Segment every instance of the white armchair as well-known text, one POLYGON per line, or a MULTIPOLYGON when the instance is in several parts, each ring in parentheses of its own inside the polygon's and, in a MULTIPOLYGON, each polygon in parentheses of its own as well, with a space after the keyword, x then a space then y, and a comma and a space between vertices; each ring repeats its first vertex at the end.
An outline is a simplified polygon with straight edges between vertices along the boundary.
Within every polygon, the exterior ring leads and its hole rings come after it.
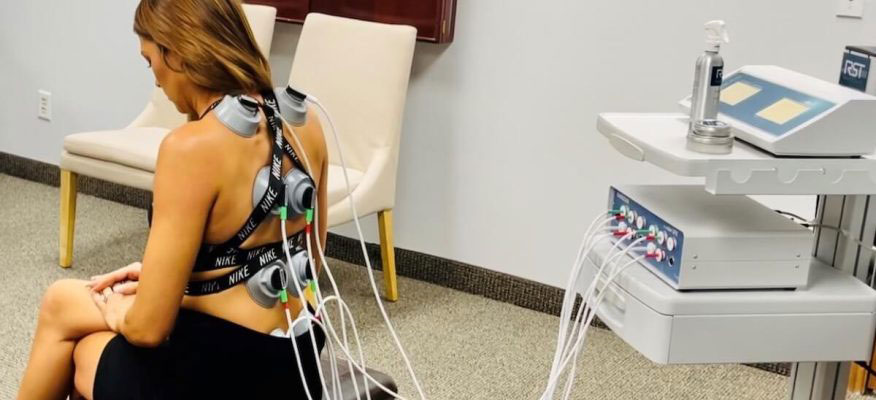
MULTIPOLYGON (((186 117, 177 111, 160 88, 155 88, 144 110, 124 129, 73 134, 66 137, 61 157, 60 251, 59 264, 63 267, 72 266, 73 241, 78 174, 85 175, 128 186, 151 191, 159 145, 168 132, 186 121, 186 117)), ((259 47, 266 57, 270 52, 277 10, 273 7, 244 4, 243 8, 259 47)))
MULTIPOLYGON (((416 29, 410 26, 382 24, 311 13, 306 18, 293 62, 290 80, 292 86, 318 98, 332 115, 340 140, 354 201, 360 216, 378 213, 378 218, 386 299, 393 301, 398 300, 392 231, 392 210, 394 206, 399 143, 407 91, 416 39, 416 29)), ((328 190, 328 226, 335 226, 351 221, 353 216, 349 209, 342 169, 335 145, 327 123, 323 121, 329 153, 328 190)))

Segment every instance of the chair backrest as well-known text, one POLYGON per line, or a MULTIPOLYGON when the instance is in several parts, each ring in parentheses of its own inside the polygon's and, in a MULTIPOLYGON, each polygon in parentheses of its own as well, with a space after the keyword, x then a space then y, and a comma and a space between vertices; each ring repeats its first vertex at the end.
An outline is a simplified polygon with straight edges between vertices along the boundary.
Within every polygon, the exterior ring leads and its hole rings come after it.
MULTIPOLYGON (((186 122, 186 116, 178 112, 173 104, 166 96, 162 90, 156 87, 153 91, 149 102, 146 107, 134 121, 130 123, 128 127, 162 127, 168 129, 176 128, 186 122)), ((269 57, 276 17, 276 8, 268 6, 244 4, 243 9, 257 43, 264 56, 269 57)))
MULTIPOLYGON (((409 26, 383 24, 311 13, 306 18, 294 58, 289 83, 304 92, 316 96, 330 112, 339 134, 345 161, 348 167, 366 171, 377 151, 389 149, 393 152, 391 161, 396 163, 403 115, 416 37, 416 29, 409 26)), ((334 144, 327 123, 323 121, 328 147, 330 163, 339 164, 334 144)), ((392 170, 394 182, 395 166, 392 170)))

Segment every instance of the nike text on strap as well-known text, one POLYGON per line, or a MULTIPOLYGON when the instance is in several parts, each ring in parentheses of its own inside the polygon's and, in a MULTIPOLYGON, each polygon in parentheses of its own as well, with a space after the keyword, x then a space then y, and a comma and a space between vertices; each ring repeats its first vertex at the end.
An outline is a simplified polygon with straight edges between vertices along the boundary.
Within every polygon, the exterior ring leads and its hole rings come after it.
MULTIPOLYGON (((280 259, 285 256, 281 247, 279 250, 273 249, 266 251, 262 254, 250 260, 233 271, 213 279, 201 281, 189 282, 184 293, 190 296, 199 296, 212 294, 221 292, 247 280, 263 268, 280 259)), ((305 250, 299 247, 290 252, 294 254, 305 250)))
MULTIPOLYGON (((243 264, 261 255, 265 252, 274 249, 282 250, 284 242, 280 241, 245 250, 235 251, 228 254, 211 251, 209 253, 199 254, 195 264, 194 272, 198 272, 209 271, 243 264)), ((292 249, 304 246, 304 233, 303 231, 288 238, 287 241, 289 248, 292 249)))
MULTIPOLYGON (((265 110, 266 119, 269 126, 276 131, 282 132, 282 126, 281 122, 277 116, 281 115, 275 95, 272 90, 266 90, 261 93, 265 101, 265 107, 270 109, 271 113, 265 110)), ((307 169, 305 169, 301 160, 291 145, 286 140, 284 143, 283 148, 292 161, 294 166, 306 174, 310 177, 307 169)))
MULTIPOLYGON (((274 128, 272 131, 273 139, 271 172, 269 178, 269 184, 268 189, 252 212, 244 225, 231 239, 215 247, 213 251, 217 250, 221 253, 228 253, 220 250, 227 249, 238 248, 254 231, 259 224, 264 221, 276 204, 285 198, 283 181, 281 176, 282 164, 282 156, 284 140, 281 129, 278 133, 274 128)), ((268 108, 264 108, 266 114, 270 112, 268 108)))

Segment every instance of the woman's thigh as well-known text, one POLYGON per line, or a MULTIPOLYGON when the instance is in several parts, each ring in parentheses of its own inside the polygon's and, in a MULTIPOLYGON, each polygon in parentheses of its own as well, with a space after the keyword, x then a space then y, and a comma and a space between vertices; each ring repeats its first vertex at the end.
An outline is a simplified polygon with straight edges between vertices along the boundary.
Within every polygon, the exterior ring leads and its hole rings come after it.
POLYGON ((74 351, 74 360, 75 368, 74 383, 76 391, 88 399, 93 399, 93 391, 95 378, 100 359, 105 347, 117 334, 113 332, 105 331, 89 335, 80 340, 76 345, 74 351))

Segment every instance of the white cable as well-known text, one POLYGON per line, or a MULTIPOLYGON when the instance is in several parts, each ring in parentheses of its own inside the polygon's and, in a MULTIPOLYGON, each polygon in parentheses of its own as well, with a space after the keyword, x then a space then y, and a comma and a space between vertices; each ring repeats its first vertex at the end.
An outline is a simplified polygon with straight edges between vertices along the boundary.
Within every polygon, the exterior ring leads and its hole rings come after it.
MULTIPOLYGON (((560 316, 560 322, 557 337, 557 343, 563 343, 565 339, 570 310, 569 302, 573 305, 575 296, 572 291, 573 283, 576 279, 575 271, 575 267, 579 262, 592 235, 591 233, 596 226, 603 225, 611 220, 611 218, 605 218, 605 213, 599 213, 593 220, 586 230, 577 254, 576 259, 571 270, 567 285, 560 316)), ((552 362, 552 370, 557 367, 559 360, 559 351, 557 351, 552 362)))
MULTIPOLYGON (((329 112, 315 96, 308 95, 306 100, 310 103, 315 105, 326 117, 333 135, 339 158, 341 165, 348 196, 347 197, 349 205, 353 215, 353 220, 355 224, 373 292, 384 321, 403 359, 414 384, 419 395, 422 400, 427 399, 417 378, 410 361, 398 336, 389 318, 379 294, 370 260, 365 243, 357 211, 353 199, 353 195, 350 185, 346 165, 343 156, 337 131, 334 126, 333 120, 329 112)), ((297 142, 297 137, 293 136, 297 142)))
MULTIPOLYGON (((588 317, 583 326, 582 334, 580 335, 576 344, 572 350, 575 355, 583 349, 583 345, 586 339, 586 334, 590 327, 596 315, 596 311, 600 305, 603 299, 608 294, 608 286, 627 268, 635 264, 646 257, 643 255, 631 260, 619 268, 615 267, 603 286, 602 289, 597 296, 596 300, 589 303, 589 312, 588 317)), ((570 357, 568 356, 564 359, 562 369, 568 362, 570 357)))
POLYGON ((569 332, 570 314, 577 296, 577 291, 573 290, 580 275, 580 270, 578 267, 581 262, 598 242, 612 235, 604 235, 600 237, 594 236, 598 232, 593 229, 609 222, 612 218, 604 218, 604 214, 600 213, 593 221, 588 228, 580 247, 571 271, 564 298, 563 306, 561 312, 557 344, 551 369, 551 375, 555 372, 559 365, 563 352, 563 345, 569 332))
MULTIPOLYGON (((571 296, 564 303, 563 308, 564 312, 561 313, 561 318, 560 327, 562 335, 558 337, 557 346, 554 357, 557 364, 552 365, 551 372, 554 372, 558 367, 563 353, 568 346, 568 342, 571 340, 569 336, 573 334, 574 327, 571 325, 571 313, 574 307, 578 292, 576 290, 570 289, 571 296)), ((590 241, 586 250, 581 254, 586 257, 598 243, 609 237, 613 236, 612 234, 594 235, 599 231, 591 233, 590 241)), ((577 287, 577 283, 580 278, 581 273, 580 271, 583 259, 579 258, 572 270, 573 275, 570 281, 572 288, 577 287)))
MULTIPOLYGON (((367 372, 364 367, 352 361, 353 358, 349 351, 349 347, 340 345, 341 339, 338 338, 337 333, 334 329, 328 329, 322 323, 318 323, 323 330, 327 334, 327 338, 339 343, 339 347, 346 357, 351 366, 351 376, 356 377, 352 374, 354 370, 359 370, 362 375, 373 383, 382 390, 395 397, 405 400, 405 398, 390 390, 383 385, 367 372)), ((317 315, 323 315, 324 319, 328 314, 327 309, 324 310, 325 305, 332 300, 337 301, 342 312, 346 312, 351 322, 358 348, 360 349, 360 358, 364 358, 361 352, 362 348, 354 318, 347 304, 337 294, 326 298, 318 304, 315 313, 317 315), (326 311, 322 314, 321 311, 326 311)), ((307 315, 294 321, 289 321, 289 326, 292 327, 304 319, 309 319, 320 322, 311 316, 307 315)), ((296 280, 296 284, 300 284, 295 273, 292 278, 296 280)), ((291 262, 287 246, 287 261, 291 262)), ((370 399, 370 391, 366 390, 366 394, 370 399)), ((286 309, 287 319, 289 319, 289 311, 286 309)), ((299 293, 301 293, 300 286, 296 286, 299 293)), ((325 389, 324 378, 320 377, 323 379, 323 386, 325 389)), ((296 349, 296 357, 299 357, 297 351, 296 349)), ((297 349, 297 344, 293 345, 297 349)), ((330 356, 334 359, 334 355, 330 356)), ((338 378, 335 382, 339 382, 338 378)))
MULTIPOLYGON (((308 175, 313 176, 313 172, 311 169, 309 158, 305 149, 293 128, 283 119, 281 114, 280 119, 287 127, 291 136, 300 150, 308 175)), ((325 259, 320 241, 318 238, 316 242, 320 257, 321 264, 326 272, 335 294, 340 298, 340 293, 333 275, 325 259)), ((310 235, 306 233, 306 238, 307 252, 312 275, 318 281, 318 274, 312 254, 310 235)), ((313 198, 314 219, 313 223, 317 228, 318 233, 319 222, 318 197, 314 193, 313 198)), ((340 345, 349 351, 349 342, 346 333, 346 325, 344 314, 341 312, 341 321, 344 343, 340 345)), ((350 368, 350 373, 357 396, 360 400, 358 386, 358 380, 355 375, 355 371, 352 367, 352 361, 348 359, 347 361, 350 368)), ((315 285, 315 294, 317 299, 319 305, 324 301, 319 284, 315 285)), ((326 311, 325 317, 328 330, 336 334, 331 322, 330 312, 326 311)), ((365 361, 364 354, 360 344, 359 349, 360 362, 364 371, 365 361)), ((371 400, 370 392, 366 387, 366 399, 371 400)), ((351 323, 356 324, 352 319, 352 313, 350 313, 351 323)), ((358 335, 355 340, 360 343, 358 335)), ((347 187, 349 192, 349 184, 347 187)))
MULTIPOLYGON (((594 279, 583 294, 582 298, 582 302, 578 310, 578 315, 576 316, 575 325, 573 325, 571 334, 566 343, 557 345, 560 350, 561 358, 567 358, 570 347, 575 341, 575 331, 579 329, 578 325, 580 325, 581 317, 588 307, 588 301, 597 281, 598 280, 594 279)), ((623 242, 634 234, 631 232, 619 238, 606 254, 602 263, 596 273, 601 273, 610 262, 628 251, 635 245, 646 239, 642 238, 627 245, 624 250, 617 254, 613 254, 623 242)), ((545 392, 548 396, 552 398, 555 387, 547 386, 545 392)), ((575 266, 577 272, 584 264, 586 258, 580 260, 580 264, 575 266)), ((556 369, 552 369, 551 376, 560 375, 560 370, 556 369)), ((592 244, 590 249, 587 250, 588 254, 598 242, 592 244)), ((575 273, 580 275, 580 272, 575 273)))
MULTIPOLYGON (((580 275, 576 267, 580 262, 582 258, 592 250, 592 244, 594 239, 598 242, 610 235, 606 235, 597 237, 596 233, 600 231, 592 231, 597 226, 603 225, 609 220, 605 219, 597 225, 591 224, 587 231, 579 249, 575 262, 571 269, 562 307, 561 309, 560 322, 558 330, 557 343, 564 343, 568 334, 570 316, 577 294, 573 289, 580 275)), ((559 362, 559 345, 552 364, 552 371, 556 368, 559 362)), ((598 218, 593 222, 599 222, 598 218)))
MULTIPOLYGON (((291 336, 292 345, 298 368, 300 379, 304 388, 308 400, 314 400, 310 392, 304 372, 303 363, 300 357, 300 353, 294 336, 291 336)), ((288 308, 284 308, 288 326, 290 331, 292 330, 292 321, 289 309, 288 308)), ((325 391, 325 386, 323 381, 322 384, 325 391)))
MULTIPOLYGON (((313 267, 313 260, 311 252, 310 233, 305 233, 305 242, 308 259, 308 264, 311 268, 311 275, 315 282, 317 279, 317 275, 313 267)), ((329 330, 335 331, 334 330, 329 311, 327 309, 324 315, 325 323, 329 330)), ((318 284, 315 284, 314 296, 316 296, 317 304, 321 304, 323 300, 322 294, 318 284)), ((340 396, 343 397, 343 392, 338 383, 338 379, 333 379, 333 389, 340 393, 340 396)), ((345 323, 342 316, 342 325, 343 335, 345 339, 344 343, 339 345, 349 346, 347 341, 346 343, 346 334, 345 323)), ((317 310, 314 315, 321 315, 317 310)), ((334 358, 331 362, 335 362, 334 358)))
MULTIPOLYGON (((580 275, 580 269, 587 256, 599 241, 611 235, 605 235, 598 240, 589 244, 588 248, 576 258, 576 263, 573 267, 567 288, 560 324, 561 334, 558 338, 557 347, 555 353, 556 364, 552 366, 550 376, 556 375, 559 363, 568 348, 573 342, 570 335, 574 332, 574 325, 570 333, 568 326, 570 317, 571 309, 574 305, 574 300, 577 296, 577 291, 573 289, 580 275)), ((625 239, 633 235, 629 233, 618 240, 609 252, 615 249, 625 239)), ((546 387, 545 392, 552 396, 553 388, 546 387)), ((583 301, 578 312, 586 305, 583 301)), ((610 222, 610 219, 603 219, 604 223, 610 222)), ((587 237, 584 242, 587 243, 591 238, 587 237)), ((586 297, 581 300, 586 300, 586 297)))
MULTIPOLYGON (((390 330, 409 369, 409 372, 413 373, 410 363, 399 340, 390 323, 379 297, 369 259, 365 251, 365 257, 369 272, 369 277, 371 278, 372 288, 374 292, 385 321, 390 330)), ((293 128, 288 127, 291 136, 300 150, 305 166, 309 175, 313 176, 310 166, 310 162, 305 149, 293 128)), ((337 296, 341 297, 337 287, 336 282, 327 263, 319 240, 317 240, 317 246, 322 264, 327 273, 331 283, 337 296)), ((344 169, 345 181, 347 185, 348 198, 351 200, 350 204, 353 210, 355 221, 359 230, 360 242, 364 248, 364 240, 363 240, 356 210, 352 200, 352 195, 346 173, 346 169, 344 169)), ((359 350, 361 368, 357 367, 367 378, 373 382, 378 382, 364 369, 364 355, 360 345, 359 350)), ((333 133, 337 140, 337 134, 335 130, 330 116, 321 104, 316 103, 317 107, 325 113, 331 127, 333 133)), ((424 396, 415 375, 411 375, 422 398, 425 400, 424 396)), ((348 346, 343 346, 342 350, 348 355, 348 363, 356 364, 352 362, 352 356, 349 356, 349 350, 348 346)), ((319 216, 318 212, 314 212, 314 225, 319 227, 319 216)), ((354 386, 358 386, 355 377, 353 368, 351 366, 351 374, 354 379, 354 386)), ((328 330, 337 338, 337 333, 330 325, 328 330)), ((311 241, 307 240, 309 258, 311 249, 310 250, 311 241)), ((327 312, 325 316, 327 324, 330 324, 329 319, 330 317, 327 312)), ((317 296, 321 298, 321 293, 317 284, 317 296)), ((370 391, 366 389, 366 397, 370 400, 370 391)), ((318 202, 314 201, 314 209, 318 207, 318 202)), ((313 260, 311 258, 311 268, 315 268, 313 260)), ((313 276, 317 276, 315 269, 312 269, 313 276)), ((341 154, 341 160, 343 167, 345 165, 341 154)), ((288 125, 288 123, 280 117, 284 124, 288 125)), ((355 323, 352 319, 352 313, 350 313, 351 322, 355 323)), ((339 300, 345 304, 343 300, 339 300)), ((316 200, 316 195, 313 199, 316 200)), ((357 343, 359 339, 357 336, 357 343)), ((313 101, 318 102, 318 100, 313 101)))
MULTIPOLYGON (((310 232, 305 234, 305 241, 307 249, 308 261, 314 281, 318 281, 317 277, 318 273, 315 266, 315 261, 313 257, 310 232)), ((349 349, 349 343, 347 335, 346 326, 345 314, 339 309, 344 347, 349 349)), ((357 399, 361 400, 358 385, 353 367, 350 360, 346 360, 348 364, 349 369, 357 399)), ((330 281, 334 289, 335 296, 341 303, 340 294, 330 270, 326 263, 325 267, 330 281)), ((318 284, 314 284, 316 294, 318 300, 318 304, 322 305, 325 301, 318 284)), ((325 314, 325 320, 330 330, 335 331, 331 323, 330 312, 326 307, 325 314)), ((360 348, 360 361, 364 366, 364 358, 361 353, 361 345, 360 348)), ((338 382, 338 387, 343 398, 343 392, 338 382)), ((319 238, 316 238, 317 246, 322 247, 319 244, 319 238)), ((357 343, 360 343, 360 339, 357 334, 356 339, 357 343)), ((314 214, 316 211, 316 201, 314 201, 314 214)), ((321 315, 318 308, 315 315, 321 315)), ((355 321, 350 321, 355 325, 355 321)), ((316 195, 314 195, 314 200, 316 199, 316 195)))
MULTIPOLYGON (((330 301, 334 301, 338 302, 339 312, 343 318, 346 312, 349 317, 357 347, 359 351, 360 363, 364 370, 364 356, 362 350, 362 346, 354 318, 346 302, 339 296, 333 295, 325 298, 321 304, 317 307, 317 316, 323 307, 327 305, 330 301)), ((353 366, 353 361, 350 359, 345 359, 349 367, 349 376, 353 379, 354 389, 357 399, 361 400, 361 396, 359 392, 358 378, 356 376, 356 370, 353 366)), ((350 353, 348 338, 344 336, 344 343, 341 347, 346 353, 350 353)), ((370 391, 366 384, 365 388, 366 397, 370 400, 370 391)), ((332 329, 333 336, 337 336, 337 332, 332 329)), ((346 335, 345 330, 343 335, 346 335)), ((326 306, 326 312, 328 311, 326 306)))
MULTIPOLYGON (((596 312, 607 294, 609 285, 611 285, 614 280, 619 277, 621 273, 629 267, 638 263, 646 257, 644 255, 635 258, 629 261, 621 267, 616 267, 610 277, 606 281, 601 292, 599 294, 591 309, 587 320, 585 324, 580 338, 575 350, 575 358, 577 358, 577 354, 583 350, 586 338, 587 330, 591 327, 592 321, 596 317, 596 312)), ((568 398, 571 388, 569 387, 564 397, 564 400, 568 398)), ((574 381, 574 372, 571 377, 570 382, 574 381)))
MULTIPOLYGON (((364 369, 366 367, 364 354, 354 320, 345 302, 340 298, 340 294, 333 276, 329 267, 323 250, 321 245, 320 240, 316 240, 317 249, 320 262, 326 272, 329 279, 334 289, 336 296, 338 297, 339 305, 343 305, 347 309, 354 333, 354 337, 357 343, 357 347, 359 352, 359 362, 364 369)), ((356 379, 352 365, 350 371, 351 376, 354 380, 354 387, 357 392, 357 400, 358 398, 358 379, 356 379)), ((367 400, 371 400, 370 391, 367 387, 367 382, 366 385, 365 392, 367 400)), ((316 275, 316 270, 312 272, 316 275)), ((342 319, 342 324, 344 324, 344 320, 342 319)), ((328 299, 323 300, 328 302, 328 299)), ((345 315, 342 312, 342 317, 345 315)))
MULTIPOLYGON (((605 235, 594 236, 591 241, 587 250, 582 257, 578 259, 576 264, 573 268, 573 279, 570 291, 572 300, 577 298, 578 291, 576 290, 581 274, 581 270, 590 252, 604 239, 614 236, 614 234, 603 234, 605 235)), ((587 292, 582 293, 582 302, 579 308, 574 322, 570 327, 565 329, 567 337, 564 338, 564 344, 561 348, 564 352, 572 342, 571 335, 574 335, 575 326, 580 320, 580 315, 586 301, 587 292)), ((567 305, 570 313, 574 305, 574 300, 567 305)), ((568 314, 564 323, 568 325, 571 322, 568 314)), ((629 238, 632 234, 626 234, 621 239, 629 238)))
MULTIPOLYGON (((613 254, 611 253, 617 249, 618 244, 631 237, 634 233, 629 233, 618 240, 615 245, 605 256, 605 258, 597 270, 595 277, 601 276, 602 272, 611 262, 630 251, 632 247, 646 240, 645 236, 630 243, 620 252, 613 254)), ((572 326, 572 331, 569 338, 569 342, 564 346, 564 352, 568 350, 568 346, 574 343, 573 338, 577 330, 580 330, 580 325, 581 319, 587 307, 587 302, 595 289, 597 280, 594 279, 582 295, 582 303, 578 310, 575 321, 572 326)), ((576 267, 579 271, 587 260, 585 259, 576 267)), ((592 245, 595 246, 597 242, 592 245)))
MULTIPOLYGON (((575 327, 580 330, 580 339, 585 340, 587 332, 589 329, 595 316, 595 309, 599 306, 591 307, 590 302, 594 292, 596 284, 603 275, 603 270, 607 263, 604 260, 603 264, 594 276, 594 279, 585 297, 580 310, 586 310, 578 315, 580 316, 586 313, 589 315, 582 325, 575 327)), ((632 248, 648 238, 643 237, 631 243, 619 254, 615 254, 609 262, 613 262, 613 265, 616 266, 621 257, 634 250, 647 251, 647 247, 632 248)), ((574 353, 570 375, 574 377, 576 373, 578 355, 580 352, 580 349, 574 353)), ((567 379, 565 393, 563 398, 567 399, 571 391, 574 379, 567 379)), ((607 285, 603 287, 603 293, 607 285)), ((627 267, 625 265, 622 269, 627 267)))
MULTIPOLYGON (((303 372, 304 366, 298 350, 290 315, 288 308, 284 305, 290 337, 293 343, 296 359, 308 399, 313 400, 306 382, 303 377, 303 372)), ((323 393, 328 394, 328 389, 325 383, 325 378, 320 361, 320 353, 315 338, 313 329, 308 329, 315 357, 318 373, 323 389, 323 393)), ((283 247, 286 258, 287 265, 292 266, 292 260, 288 244, 286 229, 286 221, 281 219, 281 231, 283 238, 283 247)), ((298 298, 301 303, 301 307, 307 307, 306 303, 306 299, 301 290, 301 283, 298 278, 297 274, 293 273, 292 275, 294 286, 298 294, 298 298)), ((336 369, 333 369, 333 378, 338 375, 336 379, 340 379, 336 369)))
MULTIPOLYGON (((353 366, 361 372, 369 380, 386 393, 394 397, 399 400, 409 400, 394 391, 393 391, 385 386, 368 374, 366 372, 358 363, 353 362, 353 366)), ((326 331, 334 335, 333 339, 336 341, 340 341, 335 332, 326 330, 324 324, 309 314, 293 321, 293 325, 305 320, 308 320, 320 326, 324 332, 326 331)), ((346 348, 340 348, 345 356, 352 359, 352 357, 346 348)))
MULTIPOLYGON (((326 303, 333 300, 338 302, 342 310, 350 319, 359 351, 361 360, 364 360, 360 338, 351 312, 347 304, 337 294, 323 299, 317 306, 315 314, 319 315, 326 303)), ((353 357, 350 355, 348 346, 340 346, 340 348, 346 356, 348 362, 352 364, 351 369, 351 376, 355 378, 354 371, 359 370, 363 377, 369 380, 382 390, 400 399, 404 399, 403 397, 385 387, 365 370, 364 363, 360 365, 354 362, 350 361, 353 357)), ((339 343, 341 340, 337 337, 337 333, 334 329, 328 328, 323 324, 319 324, 323 330, 331 333, 330 338, 339 343)), ((291 256, 288 247, 288 241, 284 246, 284 251, 286 254, 287 260, 291 265, 291 256)), ((298 323, 301 318, 292 323, 287 308, 286 313, 290 328, 298 323)), ((296 350, 296 355, 299 365, 301 365, 300 356, 297 349, 297 343, 293 343, 293 346, 296 350)), ((324 267, 329 268, 325 262, 319 242, 317 242, 324 267)), ((296 285, 302 285, 294 273, 293 278, 296 285)), ((303 300, 303 294, 300 289, 300 286, 296 286, 299 295, 303 300)), ((366 389, 366 395, 370 400, 370 391, 366 389)), ((322 315, 327 318, 328 313, 326 309, 322 315)), ((320 378, 323 380, 323 388, 326 390, 323 377, 320 378)), ((285 225, 280 229, 285 232, 285 225)), ((303 371, 300 372, 303 380, 303 371)), ((335 380, 339 383, 339 378, 335 380)), ((309 392, 307 397, 310 398, 309 392)), ((330 280, 334 279, 330 276, 330 280)))
MULTIPOLYGON (((620 268, 616 268, 612 275, 608 279, 602 289, 593 305, 592 310, 594 310, 587 319, 588 323, 592 321, 593 316, 595 316, 595 311, 599 306, 602 300, 608 291, 604 289, 624 270, 628 267, 642 260, 646 256, 641 256, 632 260, 620 268)), ((560 377, 562 372, 568 364, 573 355, 579 351, 582 347, 583 342, 586 337, 586 331, 589 327, 585 324, 583 333, 579 338, 572 350, 574 352, 568 356, 562 361, 559 372, 552 377, 548 383, 548 387, 552 387, 555 386, 560 377)), ((548 391, 546 390, 542 397, 543 400, 552 398, 548 396, 548 391)), ((569 377, 569 379, 573 379, 575 377, 569 377)))

